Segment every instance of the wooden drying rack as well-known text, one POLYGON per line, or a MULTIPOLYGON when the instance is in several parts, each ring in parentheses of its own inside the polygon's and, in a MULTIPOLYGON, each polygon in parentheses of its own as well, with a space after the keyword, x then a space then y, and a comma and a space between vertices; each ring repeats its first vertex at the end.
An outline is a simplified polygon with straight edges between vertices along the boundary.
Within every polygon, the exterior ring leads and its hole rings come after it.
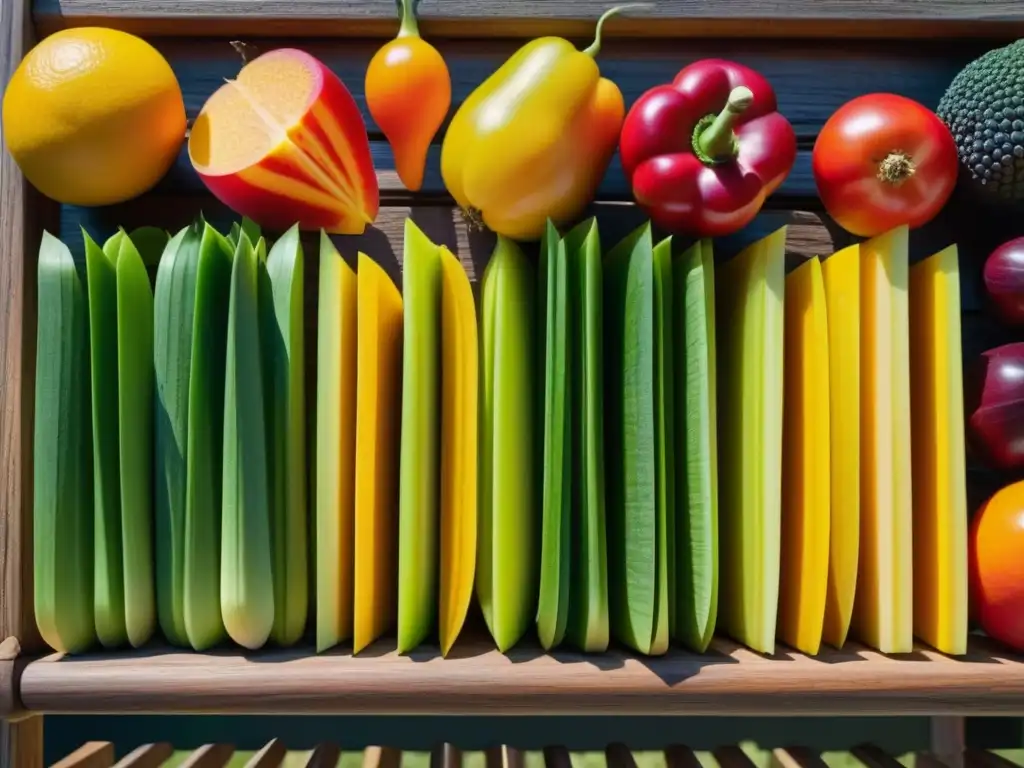
MULTIPOLYGON (((965 659, 952 660, 925 649, 894 659, 853 646, 812 659, 785 650, 768 659, 721 640, 703 657, 675 651, 656 660, 614 653, 595 657, 517 650, 504 658, 482 640, 466 640, 447 661, 426 650, 401 659, 385 646, 355 658, 345 653, 315 656, 307 649, 246 655, 230 652, 194 654, 160 648, 67 660, 45 655, 33 618, 31 496, 36 253, 44 226, 74 246, 80 224, 101 238, 118 225, 182 227, 201 210, 216 224, 231 216, 202 189, 183 156, 159 187, 138 200, 103 211, 57 206, 28 188, 6 151, 0 160, 0 494, 0 768, 35 768, 42 764, 42 712, 320 712, 379 713, 922 714, 934 717, 935 751, 955 765, 962 757, 963 715, 1024 714, 1024 660, 977 640, 965 659)), ((1017 0, 658 0, 653 10, 609 22, 599 65, 622 88, 628 103, 693 60, 710 56, 735 58, 763 71, 778 92, 780 106, 798 132, 800 152, 795 169, 759 219, 744 234, 715 243, 722 252, 733 251, 783 223, 789 224, 787 248, 793 257, 831 253, 851 240, 820 211, 810 170, 810 151, 821 124, 842 102, 866 92, 891 89, 933 107, 956 72, 979 53, 1024 35, 1024 4, 1017 0)), ((369 57, 395 29, 393 0, 1 0, 0 5, 0 79, 4 84, 35 39, 66 26, 98 25, 122 28, 149 38, 166 55, 179 76, 190 117, 239 62, 228 41, 243 38, 264 49, 295 41, 331 66, 348 84, 364 112, 363 77, 369 57)), ((608 0, 423 0, 420 27, 442 50, 452 71, 454 100, 461 100, 527 37, 551 33, 586 40, 608 0)), ((376 226, 361 237, 338 240, 343 252, 365 249, 399 281, 403 219, 412 215, 429 236, 454 248, 475 281, 493 242, 466 229, 438 177, 439 142, 433 148, 424 190, 414 195, 401 190, 383 136, 369 121, 371 144, 380 179, 382 203, 376 226)), ((1002 331, 981 311, 980 259, 1009 232, 1003 224, 951 206, 937 222, 912 236, 912 250, 919 255, 957 241, 963 258, 964 353, 971 356, 1001 340, 1002 331)), ((608 243, 640 221, 616 159, 593 207, 608 243)), ((973 507, 1007 479, 971 467, 968 480, 973 507)), ((315 286, 316 260, 307 260, 308 281, 315 286)))

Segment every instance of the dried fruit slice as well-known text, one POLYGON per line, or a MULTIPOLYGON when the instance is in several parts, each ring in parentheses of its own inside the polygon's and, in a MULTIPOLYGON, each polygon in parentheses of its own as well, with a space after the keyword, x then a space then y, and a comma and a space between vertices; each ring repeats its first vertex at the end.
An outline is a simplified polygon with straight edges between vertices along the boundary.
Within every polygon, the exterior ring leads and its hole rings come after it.
POLYGON ((817 654, 821 643, 827 587, 830 538, 830 448, 828 334, 824 289, 819 258, 815 257, 806 261, 787 276, 785 291, 783 470, 783 494, 779 621, 779 634, 783 641, 804 653, 817 654))
POLYGON ((711 241, 702 239, 673 262, 675 334, 675 399, 677 487, 674 540, 675 552, 673 639, 698 652, 706 650, 715 631, 718 599, 718 468, 714 260, 711 241))
POLYGON ((823 262, 822 271, 826 296, 829 356, 831 497, 829 572, 823 640, 839 649, 845 642, 852 619, 857 578, 860 531, 860 394, 861 390, 860 341, 860 246, 853 245, 836 253, 823 262))
POLYGON ((752 245, 723 265, 716 279, 716 318, 718 337, 720 484, 719 528, 721 625, 733 638, 764 654, 774 652, 779 589, 782 444, 785 247, 785 227, 752 245))
POLYGON ((403 339, 399 519, 397 646, 400 653, 411 651, 427 637, 437 616, 439 465, 440 370, 441 266, 439 250, 410 218, 405 221, 403 265, 403 339))
POLYGON ((913 576, 909 318, 908 313, 908 228, 899 227, 861 244, 861 514, 860 556, 854 614, 857 638, 884 653, 910 653, 913 648, 913 576))
POLYGON ((968 616, 966 463, 963 426, 964 422, 958 251, 953 245, 910 268, 911 361, 913 494, 914 634, 943 653, 958 655, 967 651, 968 616))
POLYGON ((570 547, 570 590, 567 635, 572 643, 588 653, 607 650, 609 639, 608 578, 605 527, 604 395, 603 378, 603 281, 601 245, 596 219, 590 218, 571 230, 563 240, 567 260, 572 336, 570 355, 570 394, 573 455, 572 472, 573 481, 570 547))
POLYGON ((316 461, 316 589, 316 645, 319 653, 352 636, 353 622, 354 516, 355 481, 357 290, 357 276, 337 251, 326 234, 322 232, 320 245, 319 297, 317 335, 316 461))
POLYGON ((572 488, 572 432, 570 388, 571 376, 569 365, 571 354, 567 261, 566 248, 553 223, 549 219, 542 239, 538 303, 542 310, 539 325, 543 330, 543 422, 542 489, 542 520, 540 586, 537 614, 538 633, 542 647, 549 650, 561 643, 565 633, 569 607, 571 498, 572 488))
POLYGON ((403 313, 402 298, 389 276, 371 259, 360 252, 357 270, 357 344, 355 514, 354 627, 354 652, 361 651, 392 626, 395 618, 397 532, 396 523, 400 437, 402 330, 403 313))
POLYGON ((264 53, 244 66, 236 79, 220 87, 207 101, 190 131, 189 156, 201 179, 222 202, 265 228, 281 231, 297 222, 302 229, 322 228, 337 234, 361 234, 377 215, 379 196, 366 130, 356 103, 340 79, 318 60, 303 51, 285 48, 264 53))
POLYGON ((34 610, 41 638, 56 651, 73 653, 85 650, 96 641, 93 614, 93 475, 91 462, 88 313, 85 268, 76 263, 66 245, 44 231, 38 261, 38 326, 36 355, 33 484, 34 610))
POLYGON ((523 636, 535 614, 538 585, 536 538, 538 519, 535 491, 534 388, 538 379, 535 373, 533 337, 535 282, 530 262, 514 242, 499 235, 495 250, 484 272, 482 284, 481 337, 481 391, 480 498, 476 590, 484 618, 500 652, 508 650, 523 636))
POLYGON ((460 632, 468 612, 473 590, 477 539, 478 390, 479 384, 477 322, 472 291, 468 276, 457 258, 443 245, 440 249, 442 273, 441 328, 441 428, 440 507, 441 513, 439 626, 442 655, 447 655, 460 632))

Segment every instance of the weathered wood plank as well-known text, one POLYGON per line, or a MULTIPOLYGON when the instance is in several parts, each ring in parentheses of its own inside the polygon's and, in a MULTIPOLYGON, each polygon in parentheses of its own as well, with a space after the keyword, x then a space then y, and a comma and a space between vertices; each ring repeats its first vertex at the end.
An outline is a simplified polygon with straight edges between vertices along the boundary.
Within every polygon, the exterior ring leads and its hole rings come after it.
POLYGON ((566 650, 548 654, 526 644, 503 656, 485 639, 468 637, 461 640, 447 660, 433 647, 420 648, 413 658, 396 654, 393 639, 381 640, 356 658, 344 649, 320 656, 302 648, 245 653, 234 651, 198 654, 156 648, 67 659, 55 655, 28 663, 21 683, 25 706, 41 712, 375 714, 616 714, 672 715, 689 714, 741 716, 786 713, 791 715, 872 714, 981 716, 1024 713, 1024 659, 974 640, 966 658, 952 659, 923 647, 900 657, 886 657, 853 644, 842 651, 825 650, 817 659, 786 651, 771 659, 718 639, 707 654, 697 655, 674 649, 661 658, 642 658, 616 650, 589 656, 566 650))
MULTIPOLYGON (((848 36, 960 37, 968 35, 1016 35, 1024 28, 1024 11, 1016 0, 885 0, 869 3, 853 0, 781 0, 768 4, 750 0, 734 0, 726 6, 709 0, 661 0, 653 7, 609 23, 608 34, 672 37, 717 34, 742 37, 769 36, 848 36)), ((36 22, 47 31, 67 25, 105 24, 148 34, 188 35, 255 33, 324 34, 354 36, 393 34, 395 26, 392 0, 223 0, 60 0, 36 0, 36 22)), ((426 1, 421 8, 422 26, 433 34, 472 36, 522 36, 542 34, 581 34, 593 28, 593 22, 609 5, 603 0, 466 0, 456 3, 426 1)))

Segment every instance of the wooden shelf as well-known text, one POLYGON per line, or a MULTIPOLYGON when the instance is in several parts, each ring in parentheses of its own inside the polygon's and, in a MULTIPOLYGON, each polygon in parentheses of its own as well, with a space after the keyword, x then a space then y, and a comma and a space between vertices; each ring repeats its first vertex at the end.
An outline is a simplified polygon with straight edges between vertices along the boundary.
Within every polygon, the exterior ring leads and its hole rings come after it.
POLYGON ((596 656, 522 649, 502 656, 481 640, 460 644, 448 660, 429 648, 403 657, 381 642, 356 658, 345 652, 314 655, 307 649, 244 654, 230 651, 202 654, 160 649, 70 658, 53 655, 28 662, 20 679, 21 701, 27 710, 50 713, 138 713, 507 714, 592 714, 817 715, 836 714, 965 715, 1024 714, 1024 658, 1005 653, 979 638, 965 658, 953 659, 923 648, 899 657, 888 657, 856 646, 839 651, 827 650, 815 658, 784 650, 769 658, 724 641, 716 641, 708 655, 697 655, 674 651, 665 657, 645 659, 618 651, 596 656))

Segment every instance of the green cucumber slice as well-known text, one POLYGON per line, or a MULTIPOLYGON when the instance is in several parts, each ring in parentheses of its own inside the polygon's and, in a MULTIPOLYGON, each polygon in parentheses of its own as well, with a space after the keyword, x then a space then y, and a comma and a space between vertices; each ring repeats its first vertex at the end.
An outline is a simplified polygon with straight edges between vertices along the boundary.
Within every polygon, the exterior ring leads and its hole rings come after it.
POLYGON ((570 511, 572 484, 571 408, 570 391, 570 317, 566 249, 553 223, 548 220, 541 247, 538 302, 543 311, 541 325, 543 329, 543 398, 542 528, 540 582, 537 621, 540 642, 545 649, 551 649, 561 643, 565 633, 568 614, 570 569, 570 511))
POLYGON ((437 614, 438 565, 440 412, 440 376, 441 265, 439 248, 410 219, 406 219, 404 234, 403 279, 403 341, 399 519, 398 598, 398 652, 407 653, 424 641, 435 623, 437 614))

